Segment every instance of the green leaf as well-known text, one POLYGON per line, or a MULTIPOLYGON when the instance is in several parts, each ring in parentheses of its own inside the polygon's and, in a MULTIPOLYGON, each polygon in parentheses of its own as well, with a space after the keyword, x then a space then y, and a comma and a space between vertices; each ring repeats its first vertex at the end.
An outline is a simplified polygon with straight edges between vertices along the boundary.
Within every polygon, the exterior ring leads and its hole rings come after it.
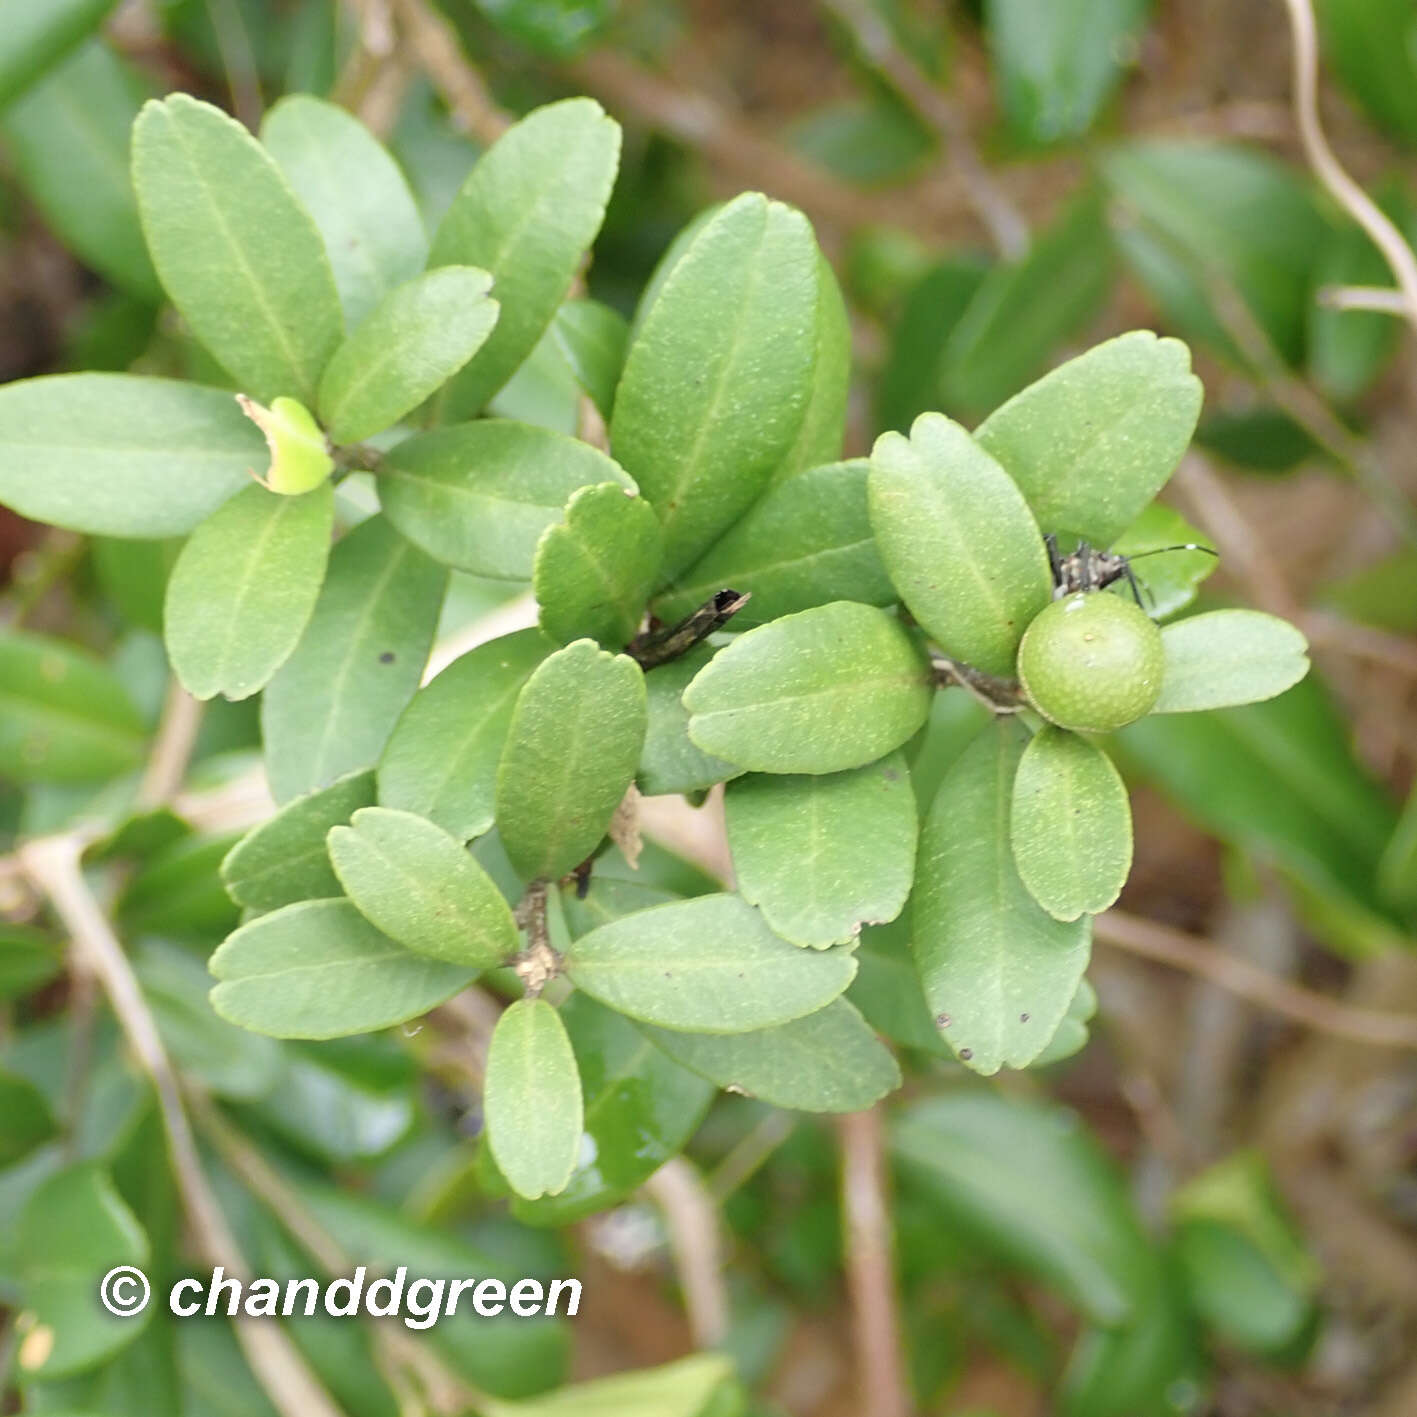
POLYGON ((974 1244, 1021 1272, 1043 1279, 1098 1323, 1113 1326, 1125 1321, 1151 1289, 1155 1278, 1153 1253, 1111 1164, 1076 1115, 1050 1103, 1009 1099, 993 1091, 961 1090, 911 1104, 898 1115, 892 1130, 892 1152, 922 1184, 937 1212, 965 1230, 974 1244))
POLYGON ((41 932, 22 925, 0 923, 0 999, 8 1000, 21 998, 57 978, 62 971, 63 957, 60 947, 41 932))
POLYGON ((866 1109, 901 1085, 901 1075, 894 1059, 849 1001, 839 997, 817 1012, 771 1029, 727 1035, 677 1032, 642 1025, 656 1044, 673 1059, 724 1088, 774 1106, 812 1112, 847 1112, 866 1109))
POLYGON ((485 1398, 481 1405, 489 1417, 709 1417, 708 1403, 732 1375, 732 1361, 721 1353, 697 1354, 657 1368, 634 1371, 575 1384, 546 1396, 515 1403, 485 1398))
POLYGON ((122 290, 151 305, 161 301, 162 293, 141 231, 130 174, 129 155, 131 126, 145 95, 143 82, 101 42, 90 42, 0 114, 0 128, 18 179, 56 234, 86 264, 122 290))
POLYGON ((555 879, 574 868, 599 842, 633 778, 646 732, 645 679, 633 660, 599 650, 591 640, 579 640, 547 657, 532 673, 517 698, 495 782, 496 823, 512 865, 527 879, 555 879))
POLYGON ((728 838, 738 887, 745 900, 759 907, 773 931, 795 944, 821 948, 855 939, 863 924, 888 922, 898 916, 909 894, 914 870, 917 830, 915 800, 903 754, 897 752, 867 766, 846 772, 814 776, 748 775, 731 784, 725 799, 728 838))
POLYGON ((430 265, 462 264, 490 271, 502 310, 492 337, 455 381, 447 396, 449 408, 466 417, 478 412, 529 355, 565 297, 583 257, 600 228, 618 166, 621 128, 590 98, 573 98, 536 109, 511 128, 482 155, 446 214, 433 239, 430 265))
POLYGON ((1106 547, 1133 523, 1175 469, 1194 431, 1202 398, 1201 384, 1190 371, 1189 350, 1178 340, 1157 338, 1148 331, 1135 331, 1111 339, 1053 370, 1002 406, 976 431, 976 439, 1020 487, 1044 532, 1072 532, 1106 547))
MULTIPOLYGON (((118 1317, 107 1312, 96 1300, 97 1283, 115 1266, 146 1266, 150 1247, 138 1221, 116 1190, 106 1171, 89 1162, 55 1172, 35 1189, 17 1222, 7 1268, 19 1279, 24 1307, 17 1320, 17 1331, 31 1335, 45 1329, 53 1342, 29 1341, 18 1351, 19 1367, 28 1380, 63 1378, 107 1359, 139 1336, 152 1312, 151 1305, 141 1317, 118 1317)), ((119 1297, 136 1297, 133 1290, 119 1297)))
POLYGON ((493 824, 496 773, 516 699, 528 677, 554 647, 539 630, 531 629, 496 638, 460 657, 417 692, 397 722, 378 765, 379 805, 419 813, 464 842, 483 833, 493 824))
POLYGON ((11 1071, 0 1069, 0 1167, 10 1167, 57 1134, 58 1126, 45 1095, 28 1079, 11 1071))
POLYGON ((770 1028, 821 1009, 844 991, 855 972, 855 961, 847 950, 804 951, 775 936, 759 913, 736 895, 712 894, 642 910, 593 930, 572 943, 565 955, 565 968, 573 983, 620 1013, 666 1028, 690 1032, 739 1033, 770 1028))
POLYGON ((300 496, 282 496, 252 484, 199 526, 182 550, 167 584, 164 615, 165 639, 173 670, 187 691, 204 701, 220 694, 235 701, 249 697, 266 684, 294 650, 315 607, 328 558, 334 506, 333 489, 327 484, 300 496))
POLYGON ((575 375, 578 384, 592 400, 603 419, 609 421, 629 339, 629 324, 617 310, 596 300, 581 298, 565 302, 558 310, 551 326, 556 345, 575 375))
POLYGON ((294 496, 314 490, 329 481, 335 469, 330 443, 311 412, 297 400, 286 396, 276 397, 269 409, 240 394, 237 401, 243 412, 261 431, 267 442, 269 461, 262 480, 269 491, 285 496, 294 496))
POLYGON ((659 523, 648 503, 616 483, 604 483, 578 489, 566 505, 565 520, 548 527, 538 542, 532 576, 543 631, 563 644, 584 636, 620 648, 639 630, 663 551, 659 523))
POLYGON ((1010 124, 1032 142, 1045 145, 1083 136, 1119 83, 1126 56, 1134 46, 1149 10, 1148 0, 1058 0, 1041 10, 1024 0, 986 0, 986 21, 994 74, 1010 124))
POLYGON ((1095 989, 1084 976, 1081 981, 1065 1016, 1048 1044, 1029 1066, 1034 1069, 1048 1067, 1073 1057, 1087 1045, 1090 1036, 1088 1024, 1097 1013, 1098 1001, 1095 989))
POLYGON ((1004 469, 957 424, 939 414, 924 414, 914 422, 909 439, 889 431, 878 439, 872 452, 869 488, 870 514, 883 563, 914 617, 948 655, 990 674, 1012 678, 1018 644, 1030 622, 1051 599, 1052 583, 1044 541, 1024 497, 1004 469))
POLYGON ((141 761, 146 735, 142 717, 121 682, 104 663, 60 640, 25 632, 0 633, 0 775, 21 782, 59 782, 88 781, 124 773, 141 761))
POLYGON ((884 607, 896 601, 896 592, 885 572, 871 531, 867 503, 867 460, 857 459, 803 469, 778 482, 656 603, 656 613, 667 622, 675 622, 725 588, 751 594, 752 598, 734 618, 734 626, 753 626, 841 598, 884 607))
POLYGON ((1034 899, 1055 919, 1069 922, 1085 914, 1097 914, 1115 903, 1130 870, 1132 855, 1131 813, 1125 785, 1108 755, 1086 737, 1046 725, 1025 748, 1014 781, 1010 820, 1012 851, 1018 874, 1034 899))
POLYGON ((182 93, 144 105, 133 131, 133 179, 148 245, 165 290, 198 338, 250 396, 266 404, 279 395, 294 396, 312 407, 321 372, 343 335, 343 318, 331 268, 319 231, 270 156, 240 124, 216 108, 182 93))
POLYGON ((269 684, 262 701, 261 717, 268 779, 278 803, 376 762, 396 720, 418 686, 435 630, 446 583, 446 571, 396 534, 383 518, 375 516, 341 538, 331 554, 325 583, 299 645, 269 684))
POLYGON ((1321 27, 1325 62, 1331 64, 1348 90, 1377 123, 1410 145, 1417 145, 1417 66, 1413 46, 1417 35, 1412 8, 1403 0, 1318 0, 1316 7, 1321 27))
POLYGON ((1042 1052, 1064 1016, 1088 962, 1091 924, 1087 918, 1065 924, 1050 917, 1027 891, 1016 870, 1010 840, 1010 810, 1015 776, 1026 736, 1019 724, 1003 721, 981 732, 945 775, 921 837, 912 907, 914 956, 935 1023, 960 1060, 980 1074, 991 1075, 1001 1067, 1024 1068, 1042 1052))
POLYGON ((30 0, 4 0, 0 5, 0 108, 6 104, 95 30, 116 4, 116 0, 49 0, 38 6, 30 0))
POLYGON ((385 1028, 425 1014, 467 985, 474 975, 468 968, 420 957, 378 932, 347 899, 302 901, 261 916, 233 932, 213 954, 208 966, 218 982, 210 993, 213 1007, 221 1018, 256 1032, 282 1038, 325 1039, 385 1028))
POLYGON ((698 1126, 715 1092, 708 1082, 674 1062, 650 1042, 635 1025, 582 992, 572 992, 558 1010, 574 1050, 584 1103, 583 1141, 571 1179, 559 1195, 532 1202, 514 1198, 512 1211, 519 1220, 538 1225, 563 1225, 608 1207, 631 1193, 661 1165, 681 1151, 698 1126))
POLYGON ((0 500, 25 517, 82 532, 125 537, 158 537, 184 533, 245 485, 252 471, 263 464, 265 451, 260 435, 227 393, 167 379, 103 373, 61 375, 18 381, 0 388, 0 500))
POLYGON ((799 212, 750 192, 729 203, 702 226, 659 288, 634 334, 617 394, 611 429, 611 448, 658 513, 665 532, 665 576, 673 577, 686 569, 755 502, 798 435, 810 391, 816 350, 818 253, 809 223, 799 212))
POLYGON ((930 706, 929 669, 918 647, 896 618, 879 609, 841 600, 784 618, 743 634, 713 658, 684 692, 683 701, 691 714, 689 735, 698 747, 756 772, 828 774, 865 765, 904 744, 924 722, 930 706))
POLYGON ((1206 538, 1176 512, 1162 503, 1154 502, 1147 507, 1140 516, 1112 545, 1111 549, 1119 554, 1145 558, 1131 568, 1141 586, 1143 606, 1154 619, 1162 619, 1194 601, 1199 584, 1218 566, 1217 557, 1204 552, 1173 549, 1189 544, 1206 545, 1206 538))
POLYGON ((581 1084, 576 1062, 566 1030, 554 1008, 543 999, 522 999, 507 1007, 493 1029, 487 1060, 483 1108, 490 1148, 504 1176, 519 1195, 531 1199, 563 1191, 571 1178, 580 1148, 583 1119, 581 1084))
POLYGON ((511 420, 486 419, 413 437, 401 443, 382 461, 378 483, 381 503, 390 521, 409 539, 440 561, 478 575, 523 580, 531 578, 536 545, 546 528, 558 522, 570 494, 587 485, 614 481, 633 491, 633 485, 614 461, 593 447, 574 438, 511 420))
POLYGON ((470 360, 487 339, 498 320, 499 303, 488 295, 492 280, 484 271, 464 266, 445 266, 416 278, 390 291, 332 355, 319 384, 319 411, 333 443, 357 443, 392 426, 429 397, 470 360))
POLYGON ((327 836, 330 858, 341 885, 363 915, 387 935, 419 955, 478 970, 491 968, 509 959, 519 948, 519 934, 507 903, 485 871, 452 836, 420 816, 383 807, 366 807, 355 812, 349 826, 335 826, 327 836))
POLYGON ((222 860, 221 874, 226 890, 236 902, 250 910, 264 912, 301 901, 340 895, 340 886, 329 863, 325 840, 331 827, 345 824, 356 810, 375 804, 374 775, 367 769, 340 778, 330 786, 294 799, 268 820, 250 830, 222 860))
POLYGON ((700 792, 743 771, 725 760, 700 751, 688 736, 689 715, 681 700, 686 687, 716 653, 710 645, 698 645, 687 654, 649 671, 645 676, 647 699, 647 729, 637 776, 638 785, 645 795, 700 792))
POLYGON ((815 345, 811 381, 800 426, 790 448, 773 472, 774 483, 813 467, 834 462, 842 456, 851 370, 852 337, 848 311, 833 269, 819 250, 815 345))
POLYGON ((1309 670, 1305 635, 1287 621, 1254 610, 1230 609, 1195 615, 1162 628, 1165 668, 1161 696, 1152 712, 1173 713, 1229 707, 1273 698, 1301 680, 1309 670))
POLYGON ((1379 863, 1379 884, 1385 899, 1396 906, 1410 909, 1417 906, 1417 784, 1415 784, 1379 863))
POLYGON ((120 923, 129 930, 171 938, 219 939, 237 923, 239 913, 221 883, 218 866, 234 842, 234 834, 209 837, 190 834, 170 842, 154 852, 127 884, 116 907, 120 923))
POLYGON ((360 121, 343 109, 303 93, 283 97, 267 112, 261 127, 260 138, 320 230, 349 328, 355 328, 386 295, 424 270, 428 252, 428 239, 414 199, 396 162, 360 121))

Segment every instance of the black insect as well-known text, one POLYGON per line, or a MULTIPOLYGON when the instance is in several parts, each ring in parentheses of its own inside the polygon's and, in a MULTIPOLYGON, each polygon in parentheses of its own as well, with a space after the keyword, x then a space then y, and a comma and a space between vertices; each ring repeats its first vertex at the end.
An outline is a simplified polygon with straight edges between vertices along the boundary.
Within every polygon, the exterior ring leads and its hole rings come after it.
POLYGON ((1070 593, 1102 590, 1123 579, 1127 582, 1138 605, 1143 606, 1141 586, 1131 568, 1132 561, 1148 556, 1173 551, 1199 551, 1214 556, 1218 554, 1214 549, 1193 542, 1151 549, 1131 556, 1095 548, 1085 541, 1080 541, 1075 550, 1065 556, 1060 552, 1056 533, 1047 533, 1044 537, 1054 582, 1053 598, 1058 599, 1070 593))

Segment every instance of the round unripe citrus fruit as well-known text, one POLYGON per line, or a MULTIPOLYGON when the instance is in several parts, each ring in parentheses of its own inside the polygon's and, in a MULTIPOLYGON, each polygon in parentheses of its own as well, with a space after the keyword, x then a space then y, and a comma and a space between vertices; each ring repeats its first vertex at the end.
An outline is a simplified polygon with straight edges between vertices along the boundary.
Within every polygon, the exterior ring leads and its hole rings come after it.
POLYGON ((1018 676, 1028 700, 1047 719, 1060 727, 1085 732, 1110 732, 1140 718, 1154 706, 1161 691, 1164 662, 1162 640, 1156 625, 1140 608, 1117 595, 1100 592, 1074 593, 1051 603, 1033 619, 1023 637, 1018 654, 1018 676))

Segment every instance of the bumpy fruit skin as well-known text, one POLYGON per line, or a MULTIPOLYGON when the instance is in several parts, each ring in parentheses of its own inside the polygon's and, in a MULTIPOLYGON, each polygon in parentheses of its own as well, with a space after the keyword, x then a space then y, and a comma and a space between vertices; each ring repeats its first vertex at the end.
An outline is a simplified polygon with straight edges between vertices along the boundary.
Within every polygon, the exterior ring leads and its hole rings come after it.
POLYGON ((1100 591, 1072 594, 1050 604, 1031 622, 1020 644, 1017 666, 1020 682, 1029 701, 1046 719, 1062 728, 1085 732, 1110 732, 1143 717, 1155 704, 1161 691, 1165 658, 1159 629, 1140 608, 1116 595, 1100 591))

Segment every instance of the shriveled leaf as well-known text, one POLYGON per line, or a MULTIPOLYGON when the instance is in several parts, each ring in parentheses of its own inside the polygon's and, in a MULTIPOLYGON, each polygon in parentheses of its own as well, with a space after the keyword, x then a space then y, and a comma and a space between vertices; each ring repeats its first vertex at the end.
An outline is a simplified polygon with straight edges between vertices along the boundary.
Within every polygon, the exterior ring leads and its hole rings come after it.
POLYGON ((251 472, 265 465, 265 449, 260 435, 226 392, 171 380, 122 374, 90 373, 51 376, 15 382, 0 388, 0 500, 27 518, 82 532, 123 537, 162 537, 186 532, 247 483, 251 472))
POLYGON ((866 765, 903 744, 924 722, 930 703, 929 670, 922 652, 897 619, 878 608, 840 600, 777 620, 738 637, 702 670, 682 696, 691 716, 688 735, 697 747, 753 771, 784 773, 830 773, 866 765))
POLYGON ((867 460, 855 459, 802 469, 779 482, 715 543, 706 555, 656 601, 656 614, 668 623, 679 619, 726 587, 753 597, 734 618, 734 627, 749 627, 841 598, 884 607, 898 598, 881 562, 870 524, 867 503, 867 460))
POLYGON ((493 821, 496 771, 517 697, 528 677, 554 647, 539 630, 530 629, 495 639, 458 658, 415 694, 395 726, 378 765, 379 805, 419 813, 460 840, 468 840, 485 832, 493 821))
POLYGON ((609 421, 629 339, 628 321, 618 311, 598 301, 582 298, 565 302, 557 312, 551 328, 557 346, 575 375, 578 384, 591 399, 604 420, 609 421))
POLYGON ((581 1143, 583 1104, 580 1078, 568 1035, 555 1009, 543 999, 521 999, 508 1007, 495 1024, 488 1053, 482 1104, 490 1147, 499 1167, 517 1194, 530 1199, 563 1191, 572 1176, 581 1143))
POLYGON ((629 495, 619 483, 603 483, 579 489, 566 506, 565 520, 548 527, 538 542, 533 568, 533 587, 538 603, 541 626, 548 635, 565 643, 585 636, 618 648, 628 643, 640 626, 662 555, 662 538, 657 518, 645 499, 629 495))
POLYGON ((499 319, 499 302, 489 296, 491 279, 486 272, 469 266, 446 266, 417 277, 389 291, 329 359, 319 385, 319 412, 334 444, 356 443, 388 428, 421 404, 470 360, 487 339, 499 319))
POLYGON ((611 429, 611 448, 658 513, 665 532, 665 578, 682 573, 757 500, 799 431, 810 391, 816 344, 818 253, 809 223, 799 212, 751 192, 724 206, 699 229, 652 298, 633 336, 617 395, 611 429))
POLYGON ((1254 610, 1230 609, 1196 615, 1162 628, 1165 666, 1161 696, 1152 712, 1172 713, 1230 707, 1274 698, 1302 679, 1309 670, 1305 635, 1287 621, 1254 610))
POLYGON ((1024 1068, 1044 1049, 1064 1016, 1090 956, 1090 921, 1085 917, 1069 924, 1051 918, 1027 891, 1015 867, 1010 839, 1011 799, 1025 735, 1019 725, 1005 721, 980 733, 945 775, 922 834, 912 906, 912 948, 935 1024, 958 1058, 975 1071, 990 1076, 1004 1066, 1024 1068))
POLYGON ((325 1039, 386 1028, 426 1013, 470 983, 475 971, 413 954, 369 924, 348 899, 305 901, 280 908, 239 928, 214 952, 208 965, 218 982, 210 993, 213 1007, 222 1018, 256 1032, 283 1038, 325 1039))
POLYGON ((654 1042, 675 1060, 729 1091, 745 1094, 770 1105, 812 1112, 846 1112, 866 1109, 900 1086, 900 1072, 893 1058, 855 1008, 842 997, 814 1013, 774 1028, 730 1035, 678 1032, 642 1025, 654 1042))
POLYGON ((338 106, 302 93, 280 99, 267 113, 261 125, 261 140, 320 229, 348 325, 353 330, 391 290, 418 275, 426 265, 428 238, 409 187, 395 160, 356 117, 338 106))
POLYGON ((748 775, 731 784, 725 799, 728 838, 739 889, 745 900, 759 907, 774 931, 795 944, 821 948, 855 939, 863 924, 888 922, 898 915, 909 895, 914 871, 917 830, 916 807, 904 756, 899 751, 868 766, 840 773, 814 776, 748 775))
POLYGON ((492 336, 449 389, 446 410, 461 417, 477 413, 530 354, 564 298, 584 254, 600 228, 618 166, 621 129, 592 98, 574 98, 538 108, 514 125, 482 155, 434 234, 429 265, 468 264, 490 272, 502 311, 492 336))
POLYGON ((975 438, 1019 486, 1044 532, 1072 532, 1106 546, 1130 526, 1170 476, 1189 442, 1199 414, 1203 389, 1190 370, 1189 350, 1177 339, 1159 339, 1148 331, 1134 331, 1111 339, 1053 370, 1003 405, 976 431, 975 438))
POLYGON ((329 555, 334 503, 332 488, 327 484, 299 496, 280 496, 259 485, 249 486, 200 525, 183 548, 167 584, 163 631, 173 670, 186 689, 200 700, 220 694, 232 700, 245 699, 263 687, 292 653, 313 612, 329 555))
POLYGON ((446 571, 396 534, 382 517, 374 517, 347 534, 332 551, 325 583, 300 643, 265 690, 261 713, 267 773, 274 795, 279 803, 377 761, 395 721, 417 688, 434 632, 446 584, 446 571))
POLYGON ((646 722, 644 678, 635 661, 599 650, 591 640, 580 640, 551 655, 534 671, 518 695, 497 773, 495 792, 496 821, 509 858, 524 878, 555 878, 574 868, 599 842, 635 773, 644 739, 646 722))
POLYGON ((1019 640, 1034 617, 1051 600, 1052 582, 1042 535, 1025 499, 1004 469, 957 424, 939 414, 924 414, 914 422, 909 439, 892 432, 879 437, 872 452, 869 486, 870 517, 884 565, 912 614, 947 654, 989 674, 1012 677, 1019 640))
POLYGON ((49 0, 37 6, 29 0, 5 0, 0 6, 0 107, 7 103, 89 35, 116 6, 117 0, 49 0))
POLYGON ((112 670, 86 652, 55 638, 19 631, 0 634, 0 775, 22 782, 56 782, 87 781, 126 772, 141 760, 146 730, 139 711, 112 670))
POLYGON ((1085 737, 1047 725, 1029 743, 1020 760, 1013 787, 1010 827, 1014 861, 1021 879, 1035 900, 1057 920, 1072 921, 1084 914, 1096 914, 1115 903, 1130 870, 1132 855, 1131 813, 1125 785, 1108 755, 1085 737))
POLYGON ((331 268, 320 233, 271 157, 239 123, 211 105, 181 93, 144 105, 133 130, 133 179, 147 242, 164 288, 198 338, 250 396, 264 403, 285 394, 313 406, 321 372, 343 335, 343 317, 331 268))
POLYGON ((687 686, 716 653, 709 645, 700 645, 685 655, 652 669, 645 676, 647 696, 647 729, 637 776, 639 788, 646 795, 699 792, 742 773, 742 769, 697 747, 688 736, 689 715, 681 700, 687 686))
POLYGON ((587 484, 615 482, 633 490, 633 485, 615 461, 584 442, 524 423, 490 418, 413 437, 398 445, 380 464, 379 495, 387 517, 405 536, 440 561, 478 575, 512 579, 531 578, 536 545, 546 528, 558 521, 570 495, 587 484))
POLYGON ((855 961, 846 950, 803 951, 774 934, 758 912, 736 895, 712 894, 642 910, 593 930, 573 942, 564 958, 571 981, 605 1004, 633 1018, 669 1029, 694 1032, 739 1033, 769 1028, 819 1010, 844 991, 855 972, 855 961))
POLYGON ((347 775, 327 787, 293 799, 268 820, 255 827, 236 844, 221 862, 221 876, 227 891, 236 902, 250 910, 264 912, 304 900, 338 896, 341 888, 329 862, 325 838, 332 827, 345 824, 356 810, 375 804, 374 773, 366 769, 347 775))
POLYGON ((487 874, 460 843, 437 826, 416 814, 379 807, 365 807, 354 813, 349 825, 332 827, 328 837, 330 859, 344 891, 371 923, 416 954, 481 971, 506 961, 518 949, 519 935, 508 904, 487 874))

